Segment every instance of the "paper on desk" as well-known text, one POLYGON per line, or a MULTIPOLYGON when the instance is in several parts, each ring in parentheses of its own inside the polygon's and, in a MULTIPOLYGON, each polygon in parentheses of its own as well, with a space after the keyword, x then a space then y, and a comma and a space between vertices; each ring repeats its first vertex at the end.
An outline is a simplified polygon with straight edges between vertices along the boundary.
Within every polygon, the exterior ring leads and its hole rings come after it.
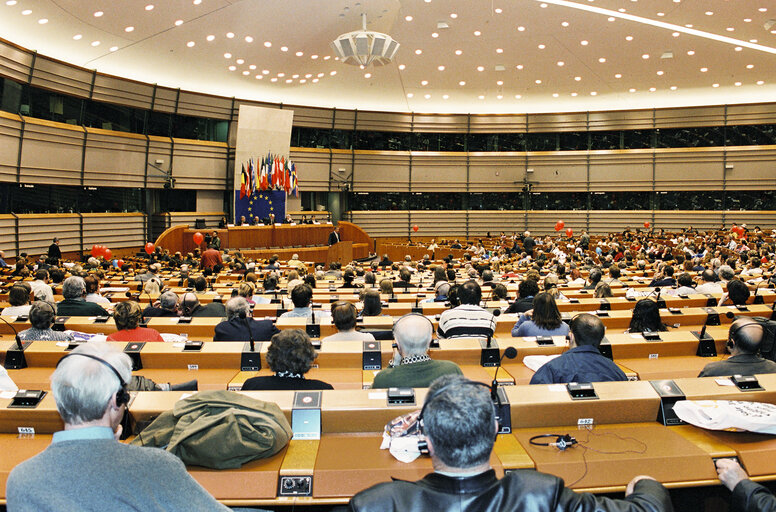
POLYGON ((523 364, 527 367, 535 372, 542 366, 551 360, 561 355, 562 354, 555 354, 551 355, 531 355, 523 357, 523 364))
POLYGON ((716 384, 722 386, 734 386, 734 383, 728 378, 718 378, 716 379, 715 380, 716 384))
POLYGON ((745 431, 772 434, 776 434, 776 405, 766 403, 737 401, 715 400, 703 400, 699 401, 687 400, 675 402, 674 411, 680 419, 690 424, 703 428, 713 430, 722 430, 745 431))
POLYGON ((0 391, 12 392, 10 397, 3 397, 6 398, 13 398, 16 392, 19 388, 13 381, 8 374, 6 369, 0 365, 0 391))
POLYGON ((420 454, 418 447, 419 436, 413 435, 392 438, 389 434, 384 433, 380 449, 388 449, 391 454, 400 462, 409 463, 418 458, 420 454))
POLYGON ((128 287, 105 287, 100 289, 101 293, 123 293, 128 291, 131 289, 128 287))
POLYGON ((184 344, 187 340, 187 338, 173 333, 160 333, 165 342, 175 343, 179 343, 184 344))

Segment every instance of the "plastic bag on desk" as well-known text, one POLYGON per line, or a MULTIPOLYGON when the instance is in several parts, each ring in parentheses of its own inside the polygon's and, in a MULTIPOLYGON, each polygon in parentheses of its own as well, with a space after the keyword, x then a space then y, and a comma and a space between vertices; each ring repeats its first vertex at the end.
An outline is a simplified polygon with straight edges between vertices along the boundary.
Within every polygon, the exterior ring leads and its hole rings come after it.
POLYGON ((421 410, 417 410, 405 415, 397 417, 386 424, 383 435, 383 440, 380 447, 382 449, 388 449, 393 456, 401 462, 410 463, 419 457, 421 453, 418 446, 419 442, 425 440, 420 430, 418 419, 421 410))
POLYGON ((699 401, 686 400, 675 402, 674 411, 680 419, 692 425, 711 430, 749 431, 757 433, 776 434, 776 405, 758 402, 715 400, 705 400, 699 401))

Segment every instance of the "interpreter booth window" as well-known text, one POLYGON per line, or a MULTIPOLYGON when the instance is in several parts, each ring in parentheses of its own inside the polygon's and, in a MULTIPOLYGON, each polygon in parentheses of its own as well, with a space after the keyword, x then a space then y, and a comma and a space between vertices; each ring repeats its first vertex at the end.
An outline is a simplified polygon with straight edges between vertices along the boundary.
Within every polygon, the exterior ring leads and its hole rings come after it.
POLYGON ((471 193, 469 196, 469 201, 468 210, 523 210, 523 193, 471 193))
POLYGON ((776 125, 772 124, 765 125, 751 125, 729 126, 725 127, 726 145, 729 146, 762 145, 776 145, 776 125))
POLYGON ((152 111, 148 113, 147 124, 147 134, 151 135, 167 137, 171 136, 172 122, 172 114, 152 111))
POLYGON ((590 199, 591 201, 590 210, 639 210, 650 209, 650 192, 592 192, 590 199))
POLYGON ((0 110, 13 113, 19 113, 24 86, 7 78, 0 77, 0 110))
POLYGON ((156 191, 159 195, 159 212, 192 212, 196 211, 196 190, 170 189, 162 189, 156 191))
POLYGON ((465 209, 464 204, 466 194, 462 193, 410 193, 409 210, 461 210, 465 209))
POLYGON ((353 130, 331 129, 329 135, 330 147, 333 149, 344 149, 349 150, 353 148, 353 130))
POLYGON ((556 133, 528 133, 526 136, 526 151, 556 151, 560 149, 559 147, 558 134, 556 133))
POLYGON ((294 147, 317 148, 321 149, 328 148, 329 140, 328 129, 324 130, 314 128, 294 126, 291 133, 291 146, 294 147))
POLYGON ((83 125, 89 127, 98 128, 108 130, 141 134, 145 133, 146 117, 146 111, 112 104, 86 100, 84 103, 84 112, 83 125))
POLYGON ((226 142, 228 133, 228 121, 222 121, 191 116, 175 115, 173 119, 172 137, 208 141, 226 142))
POLYGON ((141 211, 144 207, 142 190, 138 188, 129 188, 62 186, 23 184, 8 184, 11 188, 9 196, 9 209, 3 213, 122 213, 141 211))
POLYGON ((692 128, 657 129, 657 147, 662 148, 705 147, 724 146, 724 127, 694 127, 692 128))
POLYGON ((82 100, 74 97, 59 94, 32 87, 24 87, 19 112, 24 115, 36 118, 75 125, 79 125, 81 121, 82 100))
MULTIPOLYGON (((467 150, 467 136, 465 133, 435 133, 419 132, 412 134, 411 149, 417 151, 433 151, 462 152, 467 150)), ((472 149, 469 146, 468 151, 480 151, 477 149, 472 149)), ((468 137, 470 139, 475 135, 469 134, 468 137)))
POLYGON ((553 193, 532 193, 530 196, 530 204, 529 209, 538 210, 583 210, 587 209, 587 192, 555 192, 553 193))
POLYGON ((367 131, 358 130, 355 135, 354 149, 367 150, 390 151, 409 151, 411 146, 412 134, 408 132, 367 131))
POLYGON ((560 132, 558 135, 558 149, 562 151, 580 151, 588 149, 588 132, 560 132))
POLYGON ((726 194, 726 210, 776 210, 776 191, 770 190, 758 190, 754 191, 728 191, 726 194))
POLYGON ((589 142, 591 150, 613 150, 622 149, 623 145, 623 131, 591 131, 589 134, 589 142))
POLYGON ((724 193, 721 191, 662 191, 656 193, 656 205, 655 209, 664 210, 722 210, 724 193))
POLYGON ((622 130, 622 149, 644 149, 653 148, 655 145, 655 130, 646 129, 644 130, 622 130))
POLYGON ((355 211, 378 210, 408 210, 407 204, 408 194, 404 193, 376 192, 357 192, 355 193, 350 193, 348 198, 350 209, 355 211))

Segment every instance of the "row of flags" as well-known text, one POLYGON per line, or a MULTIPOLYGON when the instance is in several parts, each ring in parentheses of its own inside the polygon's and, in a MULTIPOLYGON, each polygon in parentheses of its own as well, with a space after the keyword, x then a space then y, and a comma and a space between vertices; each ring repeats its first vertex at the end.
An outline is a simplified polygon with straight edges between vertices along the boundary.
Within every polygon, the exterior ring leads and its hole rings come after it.
POLYGON ((260 162, 254 162, 252 156, 247 163, 242 163, 241 176, 240 199, 252 195, 258 190, 264 191, 269 190, 285 190, 286 194, 298 197, 298 184, 295 164, 284 158, 268 153, 267 157, 262 157, 260 162))

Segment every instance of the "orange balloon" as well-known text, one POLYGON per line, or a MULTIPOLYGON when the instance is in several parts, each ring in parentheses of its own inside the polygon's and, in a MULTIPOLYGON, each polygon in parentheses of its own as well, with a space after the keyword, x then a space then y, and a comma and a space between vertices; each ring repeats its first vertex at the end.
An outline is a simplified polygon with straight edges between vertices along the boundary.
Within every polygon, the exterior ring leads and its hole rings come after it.
POLYGON ((204 241, 204 237, 202 233, 201 232, 197 232, 193 234, 193 240, 195 244, 199 245, 204 241))
POLYGON ((154 252, 155 247, 153 243, 149 242, 147 243, 146 243, 144 248, 146 253, 150 255, 151 254, 154 252))
POLYGON ((650 227, 650 223, 649 221, 645 221, 644 223, 644 227, 648 229, 650 227))
POLYGON ((414 232, 417 232, 419 229, 420 228, 416 225, 413 225, 412 228, 414 232))

